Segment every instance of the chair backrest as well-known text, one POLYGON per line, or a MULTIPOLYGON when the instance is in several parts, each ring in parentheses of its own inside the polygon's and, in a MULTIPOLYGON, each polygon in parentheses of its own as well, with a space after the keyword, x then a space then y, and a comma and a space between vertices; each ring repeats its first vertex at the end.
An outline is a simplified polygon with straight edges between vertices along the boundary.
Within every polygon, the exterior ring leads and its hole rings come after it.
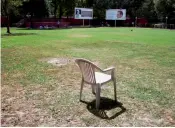
POLYGON ((75 61, 78 65, 82 73, 82 74, 84 81, 90 84, 95 84, 96 83, 95 74, 95 70, 96 66, 91 62, 85 59, 76 59, 75 61))

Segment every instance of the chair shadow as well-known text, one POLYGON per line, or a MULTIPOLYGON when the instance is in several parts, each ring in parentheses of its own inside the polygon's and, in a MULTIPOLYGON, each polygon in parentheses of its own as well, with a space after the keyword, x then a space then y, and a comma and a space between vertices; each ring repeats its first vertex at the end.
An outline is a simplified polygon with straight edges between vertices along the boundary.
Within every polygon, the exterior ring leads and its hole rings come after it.
POLYGON ((114 100, 108 98, 102 97, 101 96, 100 103, 100 108, 97 110, 95 106, 96 100, 91 101, 93 102, 88 102, 81 100, 81 102, 87 104, 87 108, 89 112, 90 112, 96 116, 102 118, 102 119, 106 119, 110 120, 115 118, 117 117, 126 111, 126 109, 123 105, 122 103, 118 102, 117 102, 114 100), (106 112, 105 111, 113 109, 117 109, 115 108, 119 108, 121 109, 120 111, 115 113, 111 116, 108 116, 106 112))

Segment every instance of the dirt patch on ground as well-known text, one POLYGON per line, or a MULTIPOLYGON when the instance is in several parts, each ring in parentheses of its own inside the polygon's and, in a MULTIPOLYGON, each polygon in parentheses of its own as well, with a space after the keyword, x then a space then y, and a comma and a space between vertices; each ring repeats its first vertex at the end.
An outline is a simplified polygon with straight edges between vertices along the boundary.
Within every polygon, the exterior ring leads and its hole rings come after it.
POLYGON ((163 115, 162 113, 162 118, 165 118, 165 120, 175 126, 175 118, 173 118, 173 112, 171 110, 165 109, 162 111, 163 115))
POLYGON ((46 62, 55 66, 59 66, 58 67, 70 64, 75 62, 75 59, 67 58, 45 58, 40 60, 40 61, 46 62))
MULTIPOLYGON (((59 67, 71 64, 75 64, 75 62, 76 58, 45 58, 38 61, 46 62, 55 66, 58 66, 59 67)), ((92 62, 96 65, 99 65, 99 62, 98 61, 94 61, 92 62)))

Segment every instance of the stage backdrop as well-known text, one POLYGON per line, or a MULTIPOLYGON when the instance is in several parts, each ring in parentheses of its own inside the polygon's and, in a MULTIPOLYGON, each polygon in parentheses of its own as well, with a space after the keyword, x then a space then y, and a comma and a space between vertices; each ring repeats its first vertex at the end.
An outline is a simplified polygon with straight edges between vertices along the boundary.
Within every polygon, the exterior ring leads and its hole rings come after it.
POLYGON ((106 11, 106 20, 126 20, 126 9, 109 9, 107 10, 106 11))
POLYGON ((75 19, 93 19, 93 9, 89 8, 75 8, 75 19))

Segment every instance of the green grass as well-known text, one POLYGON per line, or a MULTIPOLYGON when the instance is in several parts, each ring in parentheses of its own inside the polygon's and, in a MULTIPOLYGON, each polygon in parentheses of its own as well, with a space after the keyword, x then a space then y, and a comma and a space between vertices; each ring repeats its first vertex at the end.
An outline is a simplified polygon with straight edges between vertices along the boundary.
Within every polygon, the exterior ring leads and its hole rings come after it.
MULTIPOLYGON (((50 30, 30 30, 11 28, 12 35, 5 35, 6 29, 2 27, 1 32, 1 59, 2 63, 1 67, 2 89, 2 121, 4 126, 175 126, 175 51, 175 30, 154 29, 132 28, 81 28, 50 30), (112 65, 116 67, 118 99, 127 110, 122 114, 111 120, 101 119, 88 109, 85 104, 79 102, 79 94, 81 75, 74 63, 59 67, 54 66, 40 60, 47 58, 76 58, 79 57, 86 58, 98 63, 103 69, 112 65), (10 113, 14 116, 9 116, 10 113)), ((83 93, 83 98, 90 102, 95 98, 91 93, 90 87, 86 86, 83 93)), ((112 98, 113 96, 113 88, 110 84, 109 87, 102 90, 102 96, 112 98)), ((115 112, 109 110, 109 113, 114 114, 115 112)))

